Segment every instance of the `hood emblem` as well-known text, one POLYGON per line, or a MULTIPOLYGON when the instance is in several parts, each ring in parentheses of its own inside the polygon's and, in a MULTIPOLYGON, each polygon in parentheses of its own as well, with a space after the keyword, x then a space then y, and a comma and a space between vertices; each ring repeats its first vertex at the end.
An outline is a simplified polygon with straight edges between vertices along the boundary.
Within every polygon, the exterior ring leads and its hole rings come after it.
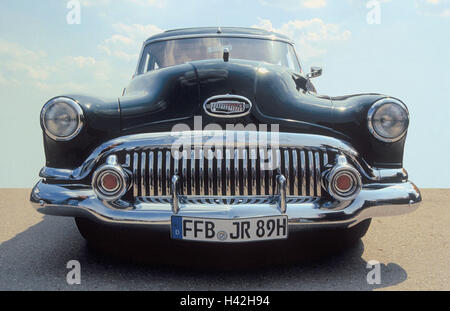
POLYGON ((233 118, 247 116, 250 112, 252 107, 252 103, 246 97, 235 95, 219 95, 207 99, 204 104, 204 109, 207 114, 211 116, 225 118, 233 118))

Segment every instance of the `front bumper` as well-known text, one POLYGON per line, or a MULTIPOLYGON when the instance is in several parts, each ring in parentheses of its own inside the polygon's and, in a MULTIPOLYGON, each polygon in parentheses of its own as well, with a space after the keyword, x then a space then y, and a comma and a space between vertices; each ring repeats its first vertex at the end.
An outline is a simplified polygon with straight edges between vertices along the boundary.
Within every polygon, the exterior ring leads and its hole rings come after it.
MULTIPOLYGON (((284 214, 288 216, 289 230, 304 229, 312 226, 317 227, 328 227, 332 226, 351 227, 366 219, 381 216, 389 216, 405 214, 414 211, 422 200, 419 189, 411 182, 402 182, 400 183, 376 183, 365 185, 357 197, 350 201, 332 204, 328 201, 321 201, 286 204, 286 212, 281 211, 278 204, 274 203, 248 204, 202 204, 180 203, 178 215, 192 217, 230 219, 280 215, 284 214)), ((147 226, 156 229, 169 230, 173 211, 172 204, 163 202, 157 203, 139 202, 134 205, 132 209, 118 209, 111 206, 105 201, 99 200, 90 186, 81 185, 49 184, 42 180, 33 189, 31 195, 31 203, 41 214, 76 217, 85 217, 104 223, 134 224, 147 226)))

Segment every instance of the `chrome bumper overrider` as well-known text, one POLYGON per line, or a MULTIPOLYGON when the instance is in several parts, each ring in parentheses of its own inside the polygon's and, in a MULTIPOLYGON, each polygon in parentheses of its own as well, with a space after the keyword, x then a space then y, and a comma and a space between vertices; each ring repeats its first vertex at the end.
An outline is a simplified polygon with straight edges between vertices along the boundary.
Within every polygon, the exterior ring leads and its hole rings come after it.
MULTIPOLYGON (((285 213, 288 217, 290 229, 301 228, 310 225, 338 225, 346 227, 350 227, 366 219, 374 217, 400 215, 415 211, 422 199, 419 189, 412 182, 403 182, 395 184, 375 184, 365 185, 359 195, 353 200, 332 205, 328 202, 319 201, 306 203, 287 203, 285 213)), ((99 200, 90 186, 78 185, 53 185, 40 181, 33 189, 31 195, 31 201, 33 205, 39 212, 49 215, 80 217, 88 217, 94 220, 109 223, 139 224, 168 229, 172 215, 174 214, 172 204, 168 203, 149 203, 141 202, 136 204, 133 209, 121 210, 109 207, 107 202, 99 200)), ((180 202, 178 215, 183 216, 228 219, 283 215, 278 203, 249 204, 189 204, 180 202)))

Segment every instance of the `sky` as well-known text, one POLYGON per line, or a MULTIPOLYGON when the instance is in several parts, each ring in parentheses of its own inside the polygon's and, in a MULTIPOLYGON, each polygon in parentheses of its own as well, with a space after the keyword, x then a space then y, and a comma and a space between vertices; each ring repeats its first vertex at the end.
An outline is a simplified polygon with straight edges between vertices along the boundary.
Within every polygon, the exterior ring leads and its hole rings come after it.
POLYGON ((298 54, 304 71, 315 65, 323 67, 323 76, 314 80, 318 93, 334 96, 368 92, 377 92, 400 98, 410 109, 411 121, 406 147, 404 165, 413 181, 420 187, 450 188, 450 166, 447 161, 450 155, 450 94, 450 0, 228 0, 224 1, 214 0, 40 0, 1 0, 0 6, 0 133, 2 144, 0 159, 0 187, 15 188, 32 187, 38 180, 38 172, 45 162, 39 118, 40 110, 47 100, 60 94, 79 93, 118 98, 134 72, 142 42, 151 35, 169 29, 200 26, 233 26, 258 27, 287 34, 295 41, 298 54))

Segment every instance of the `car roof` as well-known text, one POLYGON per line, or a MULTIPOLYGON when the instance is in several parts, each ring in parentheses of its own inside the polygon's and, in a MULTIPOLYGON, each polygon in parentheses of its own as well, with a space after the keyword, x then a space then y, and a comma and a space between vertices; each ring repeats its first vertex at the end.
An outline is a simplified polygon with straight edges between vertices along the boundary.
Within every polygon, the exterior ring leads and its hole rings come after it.
POLYGON ((284 35, 274 32, 256 28, 234 27, 195 27, 193 28, 188 28, 168 30, 164 32, 154 35, 147 39, 143 44, 147 44, 151 42, 173 39, 195 37, 202 37, 209 36, 218 37, 222 36, 227 37, 231 36, 238 37, 242 37, 267 39, 283 41, 293 43, 291 39, 284 35))

